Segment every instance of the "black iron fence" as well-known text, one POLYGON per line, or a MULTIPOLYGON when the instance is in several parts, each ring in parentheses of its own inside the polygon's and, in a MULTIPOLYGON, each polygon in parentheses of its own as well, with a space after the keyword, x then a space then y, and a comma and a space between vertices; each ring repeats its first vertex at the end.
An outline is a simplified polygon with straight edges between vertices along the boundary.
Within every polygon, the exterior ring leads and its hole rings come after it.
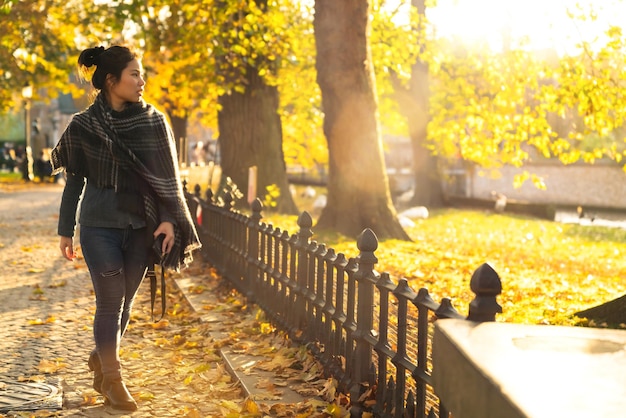
MULTIPOLYGON (((323 364, 326 374, 337 379, 340 391, 351 395, 351 416, 360 416, 367 411, 378 417, 449 417, 445 406, 440 404, 431 385, 430 345, 434 321, 439 318, 465 318, 452 307, 449 297, 435 303, 425 287, 414 292, 405 278, 393 281, 388 274, 376 272, 378 239, 370 229, 365 229, 357 240, 358 256, 350 258, 312 239, 312 218, 304 211, 298 219, 299 229, 294 235, 262 221, 262 205, 258 199, 252 203, 250 216, 233 209, 233 198, 228 194, 216 200, 209 189, 204 197, 200 197, 200 189, 197 185, 193 194, 186 192, 190 210, 197 214, 199 234, 203 243, 203 256, 250 301, 258 304, 275 323, 300 342, 306 344, 323 364)), ((469 305, 467 320, 483 322, 495 320, 495 315, 502 311, 496 300, 502 289, 499 275, 487 264, 482 264, 472 275, 470 285, 475 297, 469 305)))

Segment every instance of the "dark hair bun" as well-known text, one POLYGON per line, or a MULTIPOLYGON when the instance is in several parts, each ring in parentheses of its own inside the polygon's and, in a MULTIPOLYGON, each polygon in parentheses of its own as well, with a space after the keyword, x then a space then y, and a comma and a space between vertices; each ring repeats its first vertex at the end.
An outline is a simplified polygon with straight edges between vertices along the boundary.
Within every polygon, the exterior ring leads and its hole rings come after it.
POLYGON ((83 51, 80 55, 78 60, 79 64, 83 65, 88 68, 94 65, 99 65, 99 58, 101 54, 105 51, 105 48, 101 46, 93 48, 89 48, 83 51))

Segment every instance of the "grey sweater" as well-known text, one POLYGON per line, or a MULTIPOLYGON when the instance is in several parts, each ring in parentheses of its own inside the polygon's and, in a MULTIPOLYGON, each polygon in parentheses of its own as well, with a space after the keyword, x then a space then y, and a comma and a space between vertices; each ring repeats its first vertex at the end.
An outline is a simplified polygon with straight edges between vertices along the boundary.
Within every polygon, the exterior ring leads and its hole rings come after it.
MULTIPOLYGON (((94 227, 115 228, 126 228, 130 226, 134 229, 146 227, 146 220, 137 214, 124 211, 119 209, 117 196, 113 188, 99 188, 92 185, 84 177, 80 177, 67 173, 67 180, 62 197, 58 226, 58 232, 59 236, 73 237, 76 229, 76 214, 80 200, 80 213, 78 222, 82 225, 94 227)), ((160 218, 161 222, 168 221, 175 224, 175 219, 166 210, 164 206, 159 205, 160 218)))

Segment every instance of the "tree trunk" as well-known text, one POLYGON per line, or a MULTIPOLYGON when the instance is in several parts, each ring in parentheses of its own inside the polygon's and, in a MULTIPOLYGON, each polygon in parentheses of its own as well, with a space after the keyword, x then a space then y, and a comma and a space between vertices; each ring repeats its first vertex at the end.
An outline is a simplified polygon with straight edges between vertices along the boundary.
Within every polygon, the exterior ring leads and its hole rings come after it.
POLYGON ((187 134, 187 130, 188 122, 187 117, 181 117, 168 113, 172 129, 176 144, 176 148, 178 155, 178 160, 179 164, 184 163, 188 163, 188 159, 187 134))
POLYGON ((375 95, 375 85, 369 45, 369 0, 316 0, 314 24, 317 54, 316 64, 318 81, 322 95, 322 104, 325 115, 324 130, 329 150, 329 170, 327 203, 318 220, 316 228, 333 230, 355 238, 366 228, 372 229, 379 238, 410 239, 399 223, 392 203, 385 169, 377 116, 377 101, 375 95))
POLYGON ((229 94, 220 96, 219 101, 221 108, 218 114, 218 120, 222 175, 230 177, 244 195, 244 199, 236 203, 238 207, 248 207, 248 183, 249 167, 257 166, 257 179, 256 196, 263 201, 266 194, 266 188, 271 185, 276 185, 280 190, 280 195, 275 201, 276 205, 275 209, 281 213, 296 214, 297 209, 289 190, 282 146, 282 126, 278 112, 278 91, 276 87, 267 85, 254 68, 247 68, 247 89, 242 93, 233 91, 229 94))
MULTIPOLYGON (((442 207, 443 201, 442 180, 439 171, 436 158, 427 147, 427 127, 429 120, 429 106, 430 92, 429 69, 427 64, 418 59, 412 67, 409 87, 405 88, 391 73, 399 107, 407 119, 412 150, 414 177, 414 194, 409 204, 415 206, 442 207)), ((412 6, 416 8, 421 17, 425 16, 425 0, 412 0, 412 6)))

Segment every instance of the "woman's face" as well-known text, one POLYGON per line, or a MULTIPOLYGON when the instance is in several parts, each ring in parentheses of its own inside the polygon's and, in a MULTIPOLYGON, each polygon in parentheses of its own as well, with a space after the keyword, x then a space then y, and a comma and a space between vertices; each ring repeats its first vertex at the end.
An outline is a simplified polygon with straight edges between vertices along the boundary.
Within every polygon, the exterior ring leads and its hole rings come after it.
POLYGON ((136 59, 132 59, 128 64, 121 74, 120 80, 117 83, 113 82, 108 92, 111 106, 115 111, 121 111, 127 102, 136 103, 141 99, 145 82, 142 76, 142 68, 141 63, 136 59))

